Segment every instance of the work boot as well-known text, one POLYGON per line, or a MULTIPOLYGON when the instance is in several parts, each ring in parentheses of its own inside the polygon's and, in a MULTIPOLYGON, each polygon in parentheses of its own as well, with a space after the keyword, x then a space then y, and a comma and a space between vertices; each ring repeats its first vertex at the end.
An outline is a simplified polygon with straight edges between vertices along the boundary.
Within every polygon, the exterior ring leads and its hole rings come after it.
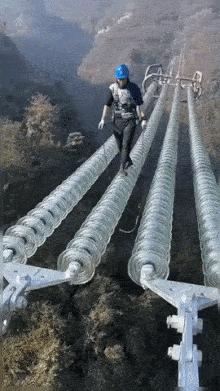
POLYGON ((125 168, 121 165, 120 168, 119 173, 125 176, 129 175, 128 174, 125 168))
POLYGON ((133 164, 132 160, 129 156, 128 159, 125 164, 124 166, 124 170, 125 168, 127 170, 132 164, 133 166, 133 164))

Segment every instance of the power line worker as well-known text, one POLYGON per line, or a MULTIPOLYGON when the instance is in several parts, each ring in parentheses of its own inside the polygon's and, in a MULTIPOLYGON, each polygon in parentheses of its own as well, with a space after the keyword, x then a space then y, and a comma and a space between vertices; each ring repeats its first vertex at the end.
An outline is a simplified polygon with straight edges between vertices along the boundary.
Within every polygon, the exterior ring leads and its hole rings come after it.
POLYGON ((146 127, 146 118, 140 107, 143 103, 141 92, 137 84, 134 83, 129 80, 129 69, 124 63, 115 69, 115 82, 110 85, 108 95, 104 106, 101 120, 98 126, 99 129, 103 129, 108 115, 112 107, 112 113, 113 131, 120 153, 120 171, 127 175, 126 170, 133 164, 130 156, 131 147, 137 123, 141 121, 142 130, 146 127))

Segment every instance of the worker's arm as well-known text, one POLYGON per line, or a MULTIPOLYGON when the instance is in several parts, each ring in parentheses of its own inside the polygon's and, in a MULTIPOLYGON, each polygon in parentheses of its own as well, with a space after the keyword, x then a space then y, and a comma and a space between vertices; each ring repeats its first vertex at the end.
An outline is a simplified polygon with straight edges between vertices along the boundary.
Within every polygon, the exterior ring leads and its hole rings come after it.
POLYGON ((142 107, 138 105, 136 106, 136 110, 139 120, 141 121, 142 120, 146 120, 146 117, 144 113, 141 108, 142 107))
POLYGON ((111 111, 111 107, 107 105, 104 105, 103 111, 102 114, 101 121, 99 123, 98 127, 99 129, 103 129, 104 126, 106 122, 107 117, 110 115, 111 111))
POLYGON ((144 104, 140 88, 136 85, 135 90, 135 96, 136 110, 137 116, 139 120, 141 123, 142 128, 145 128, 147 123, 146 117, 144 112, 142 108, 143 104, 144 104))
POLYGON ((141 106, 137 105, 136 108, 137 115, 140 122, 141 122, 141 126, 143 130, 146 127, 147 123, 146 117, 142 109, 141 110, 141 106))
POLYGON ((109 115, 110 115, 111 111, 111 107, 106 105, 104 105, 102 116, 101 120, 107 121, 106 120, 109 115))
POLYGON ((104 126, 107 118, 110 114, 112 110, 111 108, 112 106, 113 101, 113 97, 111 89, 109 88, 106 98, 105 104, 103 110, 101 120, 99 123, 98 127, 99 129, 103 129, 104 126))

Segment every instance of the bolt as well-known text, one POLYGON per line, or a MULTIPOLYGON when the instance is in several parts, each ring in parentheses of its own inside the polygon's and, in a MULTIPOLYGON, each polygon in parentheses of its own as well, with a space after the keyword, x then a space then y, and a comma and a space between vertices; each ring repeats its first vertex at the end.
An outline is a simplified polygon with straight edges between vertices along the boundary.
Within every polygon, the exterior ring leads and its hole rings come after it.
POLYGON ((193 350, 194 356, 198 363, 199 368, 202 364, 202 362, 203 356, 202 351, 198 350, 197 349, 197 345, 194 344, 193 346, 193 350))
POLYGON ((179 361, 180 357, 180 346, 178 345, 173 345, 173 347, 169 347, 168 350, 168 356, 174 360, 177 361, 179 361))
POLYGON ((198 318, 197 323, 197 333, 202 333, 203 329, 203 319, 198 318))
POLYGON ((167 327, 170 328, 172 327, 172 316, 168 316, 167 319, 166 324, 167 322, 167 327))
POLYGON ((203 357, 202 351, 198 350, 197 352, 197 356, 198 366, 200 367, 202 365, 202 361, 203 357))
POLYGON ((184 325, 184 317, 175 315, 171 316, 168 316, 167 319, 167 327, 169 328, 173 328, 177 330, 177 332, 182 333, 183 333, 184 325))
POLYGON ((167 325, 168 328, 173 328, 173 322, 174 324, 173 320, 173 316, 168 316, 167 319, 167 323, 166 321, 167 325))
POLYGON ((31 278, 29 275, 17 275, 16 280, 18 282, 23 284, 24 282, 28 282, 28 286, 30 284, 31 278))

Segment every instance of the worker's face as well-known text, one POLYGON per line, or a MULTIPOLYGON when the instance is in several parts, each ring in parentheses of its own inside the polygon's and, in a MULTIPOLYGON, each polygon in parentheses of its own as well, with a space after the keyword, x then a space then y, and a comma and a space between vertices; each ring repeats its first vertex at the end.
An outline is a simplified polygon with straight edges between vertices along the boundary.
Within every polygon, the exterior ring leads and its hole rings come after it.
POLYGON ((118 82, 119 87, 124 87, 127 83, 128 80, 126 79, 117 79, 117 84, 118 82))

